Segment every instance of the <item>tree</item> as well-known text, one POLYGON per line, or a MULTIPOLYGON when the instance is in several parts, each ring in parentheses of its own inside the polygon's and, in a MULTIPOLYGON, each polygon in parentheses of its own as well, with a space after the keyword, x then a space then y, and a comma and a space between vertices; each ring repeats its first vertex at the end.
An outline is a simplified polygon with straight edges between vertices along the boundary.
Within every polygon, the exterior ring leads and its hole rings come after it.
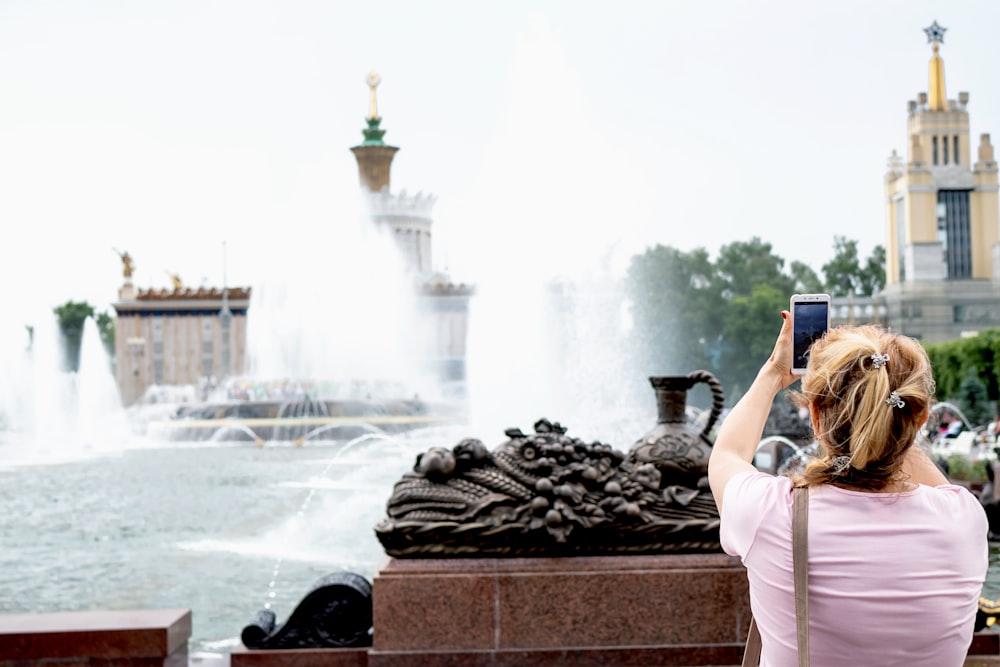
POLYGON ((719 332, 721 299, 716 292, 713 267, 706 251, 700 248, 687 253, 668 246, 658 245, 631 259, 625 283, 633 320, 633 347, 636 351, 640 367, 648 369, 648 375, 682 374, 711 365, 704 341, 714 340, 719 332))
POLYGON ((860 274, 859 286, 860 294, 866 296, 870 296, 880 291, 885 287, 886 277, 885 260, 886 262, 885 248, 881 245, 877 245, 872 249, 872 254, 868 257, 860 274))
POLYGON ((754 237, 749 241, 739 241, 722 246, 715 264, 716 278, 722 282, 721 292, 727 299, 738 295, 749 296, 756 285, 767 284, 790 295, 794 289, 794 279, 783 273, 784 259, 774 254, 770 243, 763 242, 759 237, 754 237))
POLYGON ((798 261, 794 261, 789 265, 791 276, 794 282, 794 291, 798 293, 823 293, 826 291, 821 280, 813 269, 804 263, 798 261))
POLYGON ((833 296, 846 296, 859 293, 858 285, 861 268, 858 256, 857 241, 848 239, 842 236, 834 236, 834 257, 822 266, 827 291, 833 296))
MULTIPOLYGON (((660 245, 632 258, 628 271, 627 286, 633 321, 632 346, 640 356, 639 367, 650 369, 648 375, 684 374, 703 367, 717 375, 730 397, 737 397, 747 388, 772 348, 777 331, 775 317, 787 304, 798 280, 782 272, 784 260, 773 253, 771 245, 755 237, 747 242, 734 242, 721 248, 718 259, 713 263, 703 248, 688 253, 660 245)), ((799 274, 805 280, 816 282, 815 273, 800 265, 799 274)))
MULTIPOLYGON (((774 328, 775 317, 783 309, 787 309, 789 296, 794 292, 798 281, 793 277, 784 273, 784 259, 774 254, 771 244, 754 237, 750 241, 730 243, 721 247, 716 264, 716 279, 720 284, 720 292, 726 299, 720 330, 721 344, 717 374, 726 388, 727 395, 734 399, 741 395, 749 386, 764 360, 770 354, 778 329, 774 328)), ((799 267, 800 275, 808 279, 808 273, 799 267)))
POLYGON ((104 311, 96 315, 95 319, 101 340, 109 356, 114 360, 115 352, 114 348, 115 344, 115 321, 108 312, 104 311))
MULTIPOLYGON (((794 260, 785 273, 785 260, 774 253, 771 244, 756 237, 723 245, 713 263, 703 247, 687 253, 660 244, 632 258, 625 283, 633 320, 631 347, 636 352, 640 368, 647 368, 649 375, 685 374, 700 367, 712 371, 723 384, 730 402, 741 396, 771 351, 780 325, 776 318, 779 311, 788 307, 788 297, 795 292, 870 295, 884 286, 885 249, 878 245, 862 267, 858 258, 857 242, 840 236, 835 237, 834 256, 823 268, 824 281, 808 265, 794 260)), ((953 389, 957 392, 960 379, 955 379, 953 389)), ((997 385, 986 382, 989 392, 997 385)), ((979 356, 992 364, 993 357, 979 356)))
POLYGON ((57 317, 59 328, 63 338, 66 366, 65 370, 72 371, 78 370, 83 329, 86 318, 94 316, 94 309, 88 302, 81 302, 67 301, 66 303, 53 309, 57 317))
POLYGON ((969 367, 959 388, 958 405, 968 420, 974 425, 979 425, 988 422, 991 416, 991 411, 987 394, 987 388, 974 368, 969 367))
MULTIPOLYGON (((1000 399, 1000 329, 988 329, 974 336, 926 346, 926 350, 931 361, 936 388, 936 395, 943 400, 959 403, 964 413, 967 403, 974 412, 981 405, 987 405, 1000 399), (982 386, 983 396, 980 396, 978 384, 982 386)), ((970 420, 976 421, 972 416, 967 414, 970 420)))
POLYGON ((779 313, 788 307, 788 291, 766 283, 755 284, 750 294, 734 296, 729 302, 723 327, 723 349, 721 359, 720 379, 723 383, 731 400, 743 394, 753 381, 762 365, 772 352, 781 324, 779 313))
POLYGON ((862 267, 858 252, 858 242, 842 236, 834 236, 834 257, 822 266, 827 291, 834 296, 847 296, 851 294, 859 296, 870 296, 885 287, 885 248, 880 245, 876 246, 862 267))

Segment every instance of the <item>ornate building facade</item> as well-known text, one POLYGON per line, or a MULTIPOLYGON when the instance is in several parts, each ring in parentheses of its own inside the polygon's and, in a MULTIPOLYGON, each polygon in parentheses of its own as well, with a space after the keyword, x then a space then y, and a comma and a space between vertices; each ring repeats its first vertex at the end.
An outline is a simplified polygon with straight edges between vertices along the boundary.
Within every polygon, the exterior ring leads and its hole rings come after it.
POLYGON ((873 307, 882 314, 881 320, 893 329, 932 344, 972 334, 983 329, 1000 326, 1000 212, 998 208, 998 168, 989 134, 981 134, 974 143, 969 134, 968 92, 960 92, 955 100, 946 98, 944 63, 940 51, 945 29, 935 23, 925 30, 932 48, 929 70, 928 90, 907 103, 907 153, 905 159, 893 151, 885 178, 887 235, 886 254, 887 287, 874 299, 873 307))
POLYGON ((116 379, 123 402, 127 405, 137 403, 151 386, 212 384, 222 378, 242 374, 245 368, 247 317, 251 288, 184 288, 176 278, 172 290, 162 289, 137 290, 132 282, 131 271, 126 270, 125 281, 113 306, 116 312, 115 343, 116 379))

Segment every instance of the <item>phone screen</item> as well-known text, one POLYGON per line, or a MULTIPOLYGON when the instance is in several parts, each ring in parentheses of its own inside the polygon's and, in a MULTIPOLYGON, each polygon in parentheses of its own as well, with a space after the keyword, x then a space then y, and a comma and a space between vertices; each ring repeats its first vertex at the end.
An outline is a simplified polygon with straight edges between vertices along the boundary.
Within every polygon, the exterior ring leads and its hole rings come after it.
POLYGON ((829 318, 828 314, 829 304, 825 302, 798 302, 794 304, 793 321, 793 368, 803 369, 807 366, 809 349, 812 343, 819 338, 827 331, 829 318))

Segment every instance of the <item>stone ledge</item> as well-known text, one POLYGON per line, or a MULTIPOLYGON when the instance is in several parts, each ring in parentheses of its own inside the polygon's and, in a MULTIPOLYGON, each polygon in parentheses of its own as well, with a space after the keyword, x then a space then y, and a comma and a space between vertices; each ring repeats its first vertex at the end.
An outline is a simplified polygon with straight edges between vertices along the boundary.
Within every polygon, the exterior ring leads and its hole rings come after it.
POLYGON ((737 665, 741 662, 743 644, 711 646, 704 645, 649 647, 593 647, 550 649, 522 649, 479 651, 429 651, 419 652, 370 650, 368 661, 369 667, 623 667, 680 667, 737 665))
POLYGON ((282 649, 278 650, 258 649, 250 649, 240 646, 232 651, 229 657, 231 667, 367 667, 369 661, 367 648, 319 649, 282 649))
POLYGON ((94 661, 105 665, 128 664, 175 664, 180 655, 186 663, 187 645, 192 629, 192 618, 190 609, 98 611, 0 615, 0 667, 44 664, 58 660, 84 663, 94 661))
POLYGON ((970 648, 968 652, 969 656, 993 656, 1000 657, 1000 633, 988 630, 980 632, 974 634, 970 648))
POLYGON ((453 651, 378 651, 367 649, 325 649, 251 650, 241 647, 230 654, 230 667, 481 667, 550 667, 563 665, 577 667, 604 667, 628 665, 632 667, 664 667, 696 665, 737 665, 741 660, 743 645, 722 646, 616 647, 572 648, 537 650, 453 651))
POLYGON ((698 570, 736 567, 742 569, 739 559, 720 552, 712 554, 615 555, 599 556, 535 557, 515 558, 390 558, 377 576, 434 576, 449 575, 464 576, 471 573, 503 574, 520 573, 548 574, 553 572, 599 574, 607 574, 628 571, 698 570))

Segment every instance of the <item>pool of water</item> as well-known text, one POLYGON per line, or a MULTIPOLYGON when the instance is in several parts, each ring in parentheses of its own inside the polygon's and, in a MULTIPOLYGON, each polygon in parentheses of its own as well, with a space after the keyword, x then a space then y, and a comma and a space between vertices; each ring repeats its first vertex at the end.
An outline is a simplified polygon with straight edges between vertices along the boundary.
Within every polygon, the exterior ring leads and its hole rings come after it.
MULTIPOLYGON (((411 468, 416 454, 433 445, 452 446, 468 433, 460 427, 423 430, 397 436, 295 447, 289 444, 148 443, 128 450, 95 452, 31 451, 21 442, 0 443, 0 613, 14 613, 145 608, 191 608, 194 616, 190 651, 226 654, 239 643, 239 634, 259 610, 270 604, 281 624, 319 577, 343 569, 372 579, 387 559, 372 529, 382 517, 394 483, 411 468)), ((984 596, 1000 598, 1000 545, 994 544, 984 596)))
POLYGON ((193 617, 192 651, 229 652, 257 611, 270 604, 282 623, 317 579, 334 571, 354 571, 370 580, 387 559, 371 528, 381 519, 394 482, 412 466, 415 455, 433 444, 454 445, 459 434, 429 430, 414 435, 297 447, 287 444, 155 445, 113 452, 52 454, 46 457, 26 456, 21 444, 0 444, 0 613, 12 613, 144 608, 192 608, 193 617))

